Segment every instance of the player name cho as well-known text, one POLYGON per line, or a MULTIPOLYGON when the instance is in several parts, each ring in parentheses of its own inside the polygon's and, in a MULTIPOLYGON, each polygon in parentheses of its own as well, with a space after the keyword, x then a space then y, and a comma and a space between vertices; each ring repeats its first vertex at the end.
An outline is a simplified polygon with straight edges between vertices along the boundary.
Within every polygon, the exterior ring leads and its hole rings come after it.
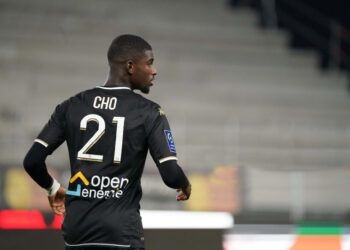
POLYGON ((116 107, 117 102, 117 98, 115 97, 105 97, 97 96, 94 98, 93 107, 96 109, 103 109, 114 110, 116 107))

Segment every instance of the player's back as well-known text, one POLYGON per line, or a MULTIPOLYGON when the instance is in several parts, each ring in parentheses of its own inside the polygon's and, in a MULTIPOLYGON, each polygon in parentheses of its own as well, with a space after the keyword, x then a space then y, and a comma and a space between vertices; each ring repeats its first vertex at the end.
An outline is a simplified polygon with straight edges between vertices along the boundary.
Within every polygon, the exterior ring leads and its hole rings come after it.
POLYGON ((65 136, 67 142, 70 158, 72 178, 70 180, 66 201, 66 214, 63 226, 63 230, 66 242, 70 245, 76 245, 82 242, 105 244, 113 244, 126 247, 130 244, 134 247, 143 247, 142 227, 139 212, 139 203, 142 194, 140 180, 148 150, 147 141, 147 136, 150 131, 152 122, 151 110, 157 110, 158 106, 127 88, 123 87, 108 88, 104 87, 97 87, 78 94, 64 102, 56 113, 60 113, 60 119, 64 120, 65 136))

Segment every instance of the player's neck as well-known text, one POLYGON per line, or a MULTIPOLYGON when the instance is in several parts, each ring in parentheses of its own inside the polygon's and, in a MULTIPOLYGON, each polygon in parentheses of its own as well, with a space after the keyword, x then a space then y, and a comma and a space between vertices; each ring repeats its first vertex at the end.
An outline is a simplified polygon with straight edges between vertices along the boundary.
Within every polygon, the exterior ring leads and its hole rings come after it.
POLYGON ((131 85, 128 78, 127 78, 113 74, 110 72, 106 81, 104 85, 106 87, 127 87, 131 88, 131 85))
POLYGON ((107 82, 103 85, 106 87, 126 87, 131 88, 131 85, 128 83, 123 82, 109 81, 105 81, 107 82))

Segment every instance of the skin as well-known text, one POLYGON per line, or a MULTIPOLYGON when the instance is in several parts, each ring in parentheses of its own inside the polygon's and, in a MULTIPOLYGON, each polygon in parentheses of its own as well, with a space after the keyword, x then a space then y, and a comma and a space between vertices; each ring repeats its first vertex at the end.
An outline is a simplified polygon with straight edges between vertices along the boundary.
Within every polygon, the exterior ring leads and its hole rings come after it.
MULTIPOLYGON (((143 56, 135 59, 126 60, 125 62, 113 63, 110 62, 110 69, 107 80, 104 86, 109 87, 128 87, 133 90, 137 89, 146 94, 148 94, 155 78, 157 72, 153 64, 154 60, 153 52, 150 50, 146 50, 143 56)), ((65 199, 66 189, 61 186, 55 195, 48 197, 49 203, 54 213, 61 215, 65 213, 65 199)), ((191 184, 185 188, 181 188, 177 190, 178 193, 176 199, 178 201, 183 201, 188 200, 191 194, 191 184)))
POLYGON ((177 189, 178 194, 176 198, 177 201, 184 201, 189 199, 191 194, 192 189, 190 184, 185 188, 177 189))
POLYGON ((107 80, 105 84, 106 87, 116 87, 120 86, 127 87, 131 88, 133 90, 137 89, 144 93, 148 94, 152 85, 153 87, 153 81, 157 73, 157 72, 153 64, 154 60, 153 52, 150 50, 145 50, 144 55, 138 58, 126 60, 125 62, 117 63, 110 62, 110 69, 107 80))
POLYGON ((61 186, 55 195, 51 196, 48 197, 49 203, 51 208, 53 212, 59 215, 63 215, 65 212, 65 199, 66 189, 61 186))

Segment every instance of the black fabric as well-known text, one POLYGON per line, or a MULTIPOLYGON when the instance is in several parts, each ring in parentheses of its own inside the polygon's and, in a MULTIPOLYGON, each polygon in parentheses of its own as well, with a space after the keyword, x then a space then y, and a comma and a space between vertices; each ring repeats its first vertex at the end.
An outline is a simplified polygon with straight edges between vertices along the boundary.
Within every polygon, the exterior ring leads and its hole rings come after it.
POLYGON ((186 188, 189 184, 189 182, 181 167, 179 166, 175 160, 169 160, 158 165, 158 168, 162 178, 164 182, 168 187, 177 189, 180 188, 186 188))
POLYGON ((46 189, 50 188, 52 186, 53 180, 51 176, 49 174, 46 167, 45 160, 49 153, 48 149, 39 143, 35 142, 30 149, 27 154, 25 158, 24 157, 23 165, 26 171, 37 184, 46 189))
POLYGON ((152 157, 156 164, 158 164, 159 160, 167 157, 172 156, 176 157, 176 149, 169 146, 169 143, 166 132, 171 132, 169 123, 166 116, 157 104, 152 106, 149 112, 146 128, 147 140, 149 147, 150 153, 152 157))
POLYGON ((38 136, 38 138, 42 140, 48 144, 48 149, 50 154, 63 143, 66 139, 66 114, 68 106, 70 102, 71 101, 67 100, 57 106, 54 111, 49 120, 42 130, 38 136))
MULTIPOLYGON (((48 144, 49 154, 65 141, 68 147, 72 179, 69 184, 66 199, 66 213, 62 228, 64 238, 68 245, 77 245, 89 242, 104 244, 111 244, 136 248, 144 248, 143 228, 139 211, 142 194, 141 179, 148 150, 158 166, 160 160, 169 157, 176 157, 176 149, 167 118, 159 105, 126 88, 101 88, 97 87, 80 93, 59 104, 56 108, 50 119, 38 136, 38 138, 48 144)), ((174 187, 185 183, 182 169, 170 167, 169 174, 163 173, 169 185, 174 187)))

